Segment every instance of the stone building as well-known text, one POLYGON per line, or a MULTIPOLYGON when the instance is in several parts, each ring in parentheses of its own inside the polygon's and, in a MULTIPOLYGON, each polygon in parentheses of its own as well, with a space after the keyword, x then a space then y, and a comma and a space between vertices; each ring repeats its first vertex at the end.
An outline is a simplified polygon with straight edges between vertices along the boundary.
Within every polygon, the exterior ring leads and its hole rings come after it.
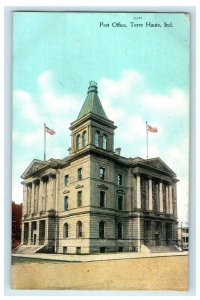
POLYGON ((22 210, 22 204, 16 204, 13 200, 12 202, 12 249, 13 249, 19 246, 21 242, 21 228, 22 210))
POLYGON ((114 150, 114 133, 116 126, 106 115, 98 96, 97 86, 95 82, 90 82, 86 99, 76 120, 71 123, 71 145, 68 156, 63 159, 51 159, 44 161, 34 159, 22 175, 23 181, 24 194, 22 228, 22 243, 24 248, 33 245, 34 251, 46 251, 58 253, 87 253, 102 252, 143 251, 159 245, 175 245, 177 237, 177 199, 176 186, 177 180, 176 175, 160 158, 144 159, 139 157, 133 158, 127 158, 120 155, 120 148, 114 150))

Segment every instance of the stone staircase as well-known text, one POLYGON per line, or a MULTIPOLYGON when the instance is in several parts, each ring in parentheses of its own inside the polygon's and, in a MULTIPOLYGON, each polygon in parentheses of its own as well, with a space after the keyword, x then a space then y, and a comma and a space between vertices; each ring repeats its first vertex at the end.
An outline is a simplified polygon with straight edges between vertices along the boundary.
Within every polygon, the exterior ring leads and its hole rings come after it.
POLYGON ((161 253, 176 252, 180 252, 180 251, 176 245, 170 245, 166 246, 168 245, 164 246, 165 245, 149 246, 150 245, 146 246, 149 250, 150 248, 151 253, 161 253))
POLYGON ((40 251, 47 246, 45 245, 40 246, 42 245, 37 246, 39 245, 20 245, 20 246, 14 249, 13 249, 12 253, 15 254, 32 254, 36 253, 40 251))

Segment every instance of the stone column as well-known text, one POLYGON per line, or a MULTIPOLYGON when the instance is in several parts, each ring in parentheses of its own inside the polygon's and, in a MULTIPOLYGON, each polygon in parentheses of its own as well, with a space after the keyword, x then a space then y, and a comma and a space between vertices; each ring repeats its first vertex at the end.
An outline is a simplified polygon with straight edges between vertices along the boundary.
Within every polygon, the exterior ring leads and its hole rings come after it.
POLYGON ((53 177, 52 190, 52 205, 55 210, 56 208, 56 177, 57 176, 53 177))
POLYGON ((47 192, 47 196, 48 194, 47 199, 48 199, 47 202, 47 210, 51 209, 52 207, 53 209, 52 204, 52 180, 53 180, 51 176, 48 177, 47 192))
POLYGON ((35 184, 36 183, 32 182, 31 197, 31 213, 34 213, 34 209, 35 195, 35 184))
POLYGON ((149 208, 149 189, 148 182, 146 179, 145 186, 145 198, 146 196, 145 205, 145 210, 148 210, 149 208))
POLYGON ((48 196, 47 189, 48 191, 47 186, 47 181, 45 180, 43 184, 43 209, 41 210, 46 211, 47 209, 48 196))
POLYGON ((39 205, 40 197, 39 199, 40 193, 39 195, 40 191, 39 188, 40 190, 40 181, 38 181, 37 188, 37 199, 36 208, 36 212, 39 213, 39 205))
POLYGON ((24 222, 22 222, 21 227, 21 244, 25 243, 24 242, 24 222))
POLYGON ((29 226, 28 237, 28 244, 31 245, 32 244, 31 237, 31 236, 32 222, 29 222, 29 226))
POLYGON ((163 212, 163 193, 162 186, 162 182, 160 182, 159 185, 159 208, 160 208, 159 210, 162 214, 163 212))
POLYGON ((141 209, 141 183, 140 176, 141 175, 137 174, 136 181, 136 207, 137 209, 141 209))
POLYGON ((28 188, 26 184, 24 184, 23 187, 23 215, 27 214, 28 212, 28 194, 27 192, 28 188))
POLYGON ((172 216, 173 212, 173 208, 172 197, 172 185, 170 185, 169 188, 169 212, 172 216))
POLYGON ((31 190, 30 183, 27 187, 27 213, 30 214, 31 212, 31 190))
POLYGON ((166 186, 166 213, 169 214, 169 186, 166 186))
POLYGON ((38 210, 39 212, 43 210, 43 204, 42 206, 43 202, 43 183, 42 179, 40 179, 39 188, 39 195, 38 206, 38 210))
POLYGON ((174 195, 174 197, 172 197, 174 202, 174 206, 173 209, 174 207, 173 211, 174 217, 177 217, 177 188, 176 183, 174 183, 172 189, 172 195, 174 195))
POLYGON ((152 211, 153 210, 153 206, 152 193, 152 181, 150 178, 148 182, 149 182, 149 211, 152 211))

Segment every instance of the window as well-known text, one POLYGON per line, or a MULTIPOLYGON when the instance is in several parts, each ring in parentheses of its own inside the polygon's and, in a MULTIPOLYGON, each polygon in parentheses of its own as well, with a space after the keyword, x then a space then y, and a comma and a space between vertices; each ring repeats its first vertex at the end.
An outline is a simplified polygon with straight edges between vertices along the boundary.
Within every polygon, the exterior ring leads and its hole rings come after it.
POLYGON ((105 191, 100 191, 100 207, 105 207, 105 191))
POLYGON ((63 236, 64 238, 68 238, 68 223, 65 223, 64 226, 63 232, 63 236))
POLYGON ((99 238, 102 238, 103 240, 105 233, 105 223, 102 221, 100 221, 99 226, 99 238))
POLYGON ((84 131, 82 137, 82 146, 85 147, 87 143, 87 138, 86 131, 84 131))
POLYGON ((104 180, 105 178, 105 168, 100 167, 99 172, 100 179, 104 180))
POLYGON ((65 245, 63 248, 63 254, 67 254, 67 247, 65 245))
POLYGON ((122 239, 122 224, 120 223, 119 222, 117 227, 118 231, 118 239, 122 239))
POLYGON ((68 196, 65 196, 64 199, 64 210, 68 210, 68 196))
POLYGON ((83 206, 82 205, 82 191, 78 191, 77 194, 77 207, 83 206))
POLYGON ((79 168, 78 171, 78 180, 82 180, 82 168, 79 168))
POLYGON ((83 237, 82 236, 82 222, 80 221, 78 221, 76 226, 77 238, 83 237))
POLYGON ((80 149, 80 135, 78 135, 76 139, 76 146, 77 150, 80 149))
POLYGON ((65 175, 64 177, 64 181, 65 187, 69 182, 69 175, 65 175))
POLYGON ((118 208, 119 210, 123 210, 123 196, 122 195, 118 195, 118 208))
POLYGON ((122 175, 120 174, 118 174, 117 180, 117 184, 120 185, 122 185, 122 175))
POLYGON ((107 149, 107 137, 104 133, 103 138, 103 149, 107 149))
POLYGON ((76 254, 81 254, 81 247, 76 247, 76 254))
POLYGON ((95 146, 99 146, 99 133, 97 132, 95 132, 95 142, 94 140, 95 146))

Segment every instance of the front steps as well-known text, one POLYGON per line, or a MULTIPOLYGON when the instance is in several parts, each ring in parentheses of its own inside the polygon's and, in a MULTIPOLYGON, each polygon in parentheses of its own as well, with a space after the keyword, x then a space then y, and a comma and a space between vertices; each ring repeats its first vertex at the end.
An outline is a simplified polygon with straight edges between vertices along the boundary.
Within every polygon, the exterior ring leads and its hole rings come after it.
POLYGON ((45 245, 21 245, 21 246, 16 248, 11 252, 14 254, 32 254, 40 252, 47 246, 45 245))
POLYGON ((145 248, 148 248, 150 251, 150 253, 165 253, 176 252, 180 252, 178 248, 177 249, 176 245, 157 245, 155 246, 145 245, 145 248))

